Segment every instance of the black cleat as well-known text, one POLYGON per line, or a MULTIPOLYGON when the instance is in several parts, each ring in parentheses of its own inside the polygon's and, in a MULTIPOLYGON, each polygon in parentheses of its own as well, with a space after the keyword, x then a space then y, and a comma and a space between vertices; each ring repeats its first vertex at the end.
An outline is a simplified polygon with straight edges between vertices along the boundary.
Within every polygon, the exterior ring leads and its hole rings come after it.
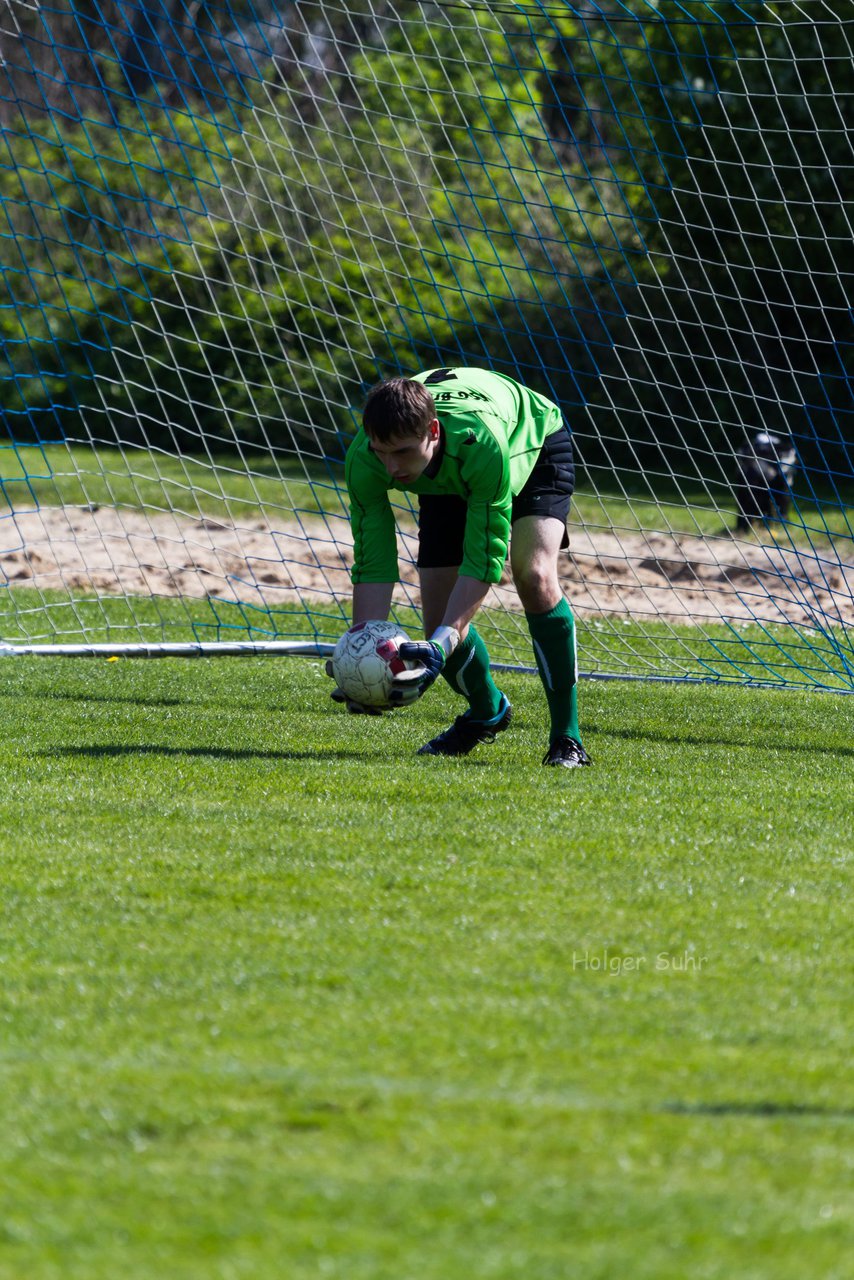
POLYGON ((419 749, 417 755, 465 756, 481 743, 492 743, 498 733, 503 731, 509 726, 512 716, 512 710, 506 696, 502 695, 501 705, 496 716, 487 721, 473 719, 469 711, 459 716, 449 728, 419 749))
POLYGON ((543 765, 562 767, 571 769, 591 765, 592 761, 579 741, 567 736, 562 736, 551 742, 548 750, 542 761, 543 765))

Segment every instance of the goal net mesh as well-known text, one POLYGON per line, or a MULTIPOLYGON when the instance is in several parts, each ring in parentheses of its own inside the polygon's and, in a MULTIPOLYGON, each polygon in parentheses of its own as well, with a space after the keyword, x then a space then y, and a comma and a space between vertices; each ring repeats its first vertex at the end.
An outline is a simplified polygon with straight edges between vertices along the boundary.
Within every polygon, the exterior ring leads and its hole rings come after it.
MULTIPOLYGON (((367 389, 380 378, 440 366, 481 365, 524 381, 559 402, 574 435, 579 473, 561 582, 578 618, 582 669, 589 674, 748 681, 854 689, 854 523, 852 519, 851 110, 853 15, 849 0, 523 0, 212 3, 208 0, 5 0, 0 7, 2 411, 0 450, 0 636, 7 644, 268 640, 333 642, 348 623, 352 551, 342 461, 367 389)), ((525 622, 508 579, 490 593, 483 629, 496 662, 533 665, 525 622)), ((401 624, 417 630, 417 510, 396 493, 401 574, 394 607, 401 624)))

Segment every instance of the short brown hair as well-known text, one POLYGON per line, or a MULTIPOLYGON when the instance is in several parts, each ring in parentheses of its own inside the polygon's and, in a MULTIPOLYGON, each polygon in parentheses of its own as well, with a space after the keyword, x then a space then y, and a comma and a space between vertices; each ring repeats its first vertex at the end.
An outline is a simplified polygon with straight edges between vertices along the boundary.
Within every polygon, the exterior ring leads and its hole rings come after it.
POLYGON ((422 383, 405 377, 396 377, 382 382, 373 387, 369 393, 364 407, 363 422, 365 433, 373 440, 384 443, 393 438, 412 436, 420 439, 426 435, 430 423, 436 416, 435 404, 432 394, 422 383))

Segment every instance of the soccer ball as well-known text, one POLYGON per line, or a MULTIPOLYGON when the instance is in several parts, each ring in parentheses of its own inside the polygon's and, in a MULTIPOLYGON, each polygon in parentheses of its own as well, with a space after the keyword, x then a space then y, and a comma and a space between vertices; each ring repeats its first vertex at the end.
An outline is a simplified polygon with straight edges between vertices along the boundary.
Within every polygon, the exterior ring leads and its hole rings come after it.
POLYGON ((352 701, 375 708, 386 709, 393 705, 389 700, 393 677, 413 668, 417 664, 408 664, 398 656, 398 647, 409 639, 396 623, 382 621, 368 621, 354 625, 338 641, 332 656, 332 672, 339 688, 352 701))

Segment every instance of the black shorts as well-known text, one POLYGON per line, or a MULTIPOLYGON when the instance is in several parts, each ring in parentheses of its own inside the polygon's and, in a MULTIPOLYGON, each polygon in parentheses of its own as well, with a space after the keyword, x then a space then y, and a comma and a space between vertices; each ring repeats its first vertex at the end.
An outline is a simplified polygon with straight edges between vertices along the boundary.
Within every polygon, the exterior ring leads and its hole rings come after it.
MULTIPOLYGON (((575 483, 575 472, 572 441, 569 429, 562 429, 549 436, 543 445, 534 467, 523 489, 513 499, 510 525, 522 517, 532 515, 557 518, 565 527, 575 483)), ((462 561, 467 511, 466 500, 456 495, 421 495, 419 502, 419 546, 417 564, 419 568, 458 567, 462 561)), ((565 529, 560 549, 565 549, 570 543, 565 529)))

